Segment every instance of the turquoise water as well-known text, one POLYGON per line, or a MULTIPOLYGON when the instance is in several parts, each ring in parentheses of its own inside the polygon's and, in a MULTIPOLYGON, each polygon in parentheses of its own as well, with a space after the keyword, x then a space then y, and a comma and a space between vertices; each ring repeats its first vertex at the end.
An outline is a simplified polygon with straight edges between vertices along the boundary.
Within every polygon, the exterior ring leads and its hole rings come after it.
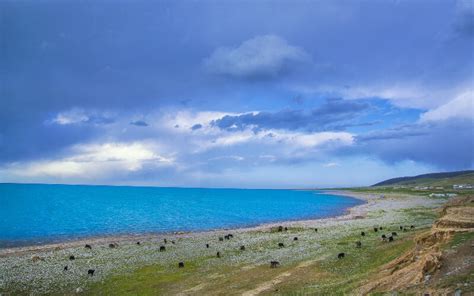
POLYGON ((195 231, 256 225, 267 222, 326 217, 341 214, 348 208, 362 203, 358 200, 341 196, 330 195, 315 191, 281 190, 219 189, 136 187, 47 185, 33 184, 0 184, 0 247, 23 243, 36 243, 97 235, 134 234, 157 232, 186 231, 195 231))

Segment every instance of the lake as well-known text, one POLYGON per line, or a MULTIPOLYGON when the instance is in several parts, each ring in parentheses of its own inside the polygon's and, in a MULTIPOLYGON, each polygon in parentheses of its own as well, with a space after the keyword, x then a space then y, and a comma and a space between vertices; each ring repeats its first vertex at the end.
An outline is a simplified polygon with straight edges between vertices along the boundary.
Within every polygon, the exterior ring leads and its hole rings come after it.
POLYGON ((347 209, 363 202, 349 197, 326 194, 320 191, 300 190, 179 188, 113 186, 52 185, 38 184, 0 184, 0 247, 24 244, 34 244, 92 236, 128 234, 160 233, 176 231, 201 231, 224 228, 232 228, 250 226, 271 222, 329 217, 343 214, 347 209))

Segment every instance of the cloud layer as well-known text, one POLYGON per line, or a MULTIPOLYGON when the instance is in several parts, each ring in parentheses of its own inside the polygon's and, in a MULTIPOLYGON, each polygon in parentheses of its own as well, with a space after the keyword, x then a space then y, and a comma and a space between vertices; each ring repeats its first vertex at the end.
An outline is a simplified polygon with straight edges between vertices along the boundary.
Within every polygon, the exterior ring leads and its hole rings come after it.
POLYGON ((182 3, 172 2, 70 3, 54 1, 0 1, 3 17, 0 32, 3 41, 0 77, 2 81, 0 96, 0 182, 39 182, 123 184, 176 186, 303 187, 371 184, 384 178, 428 172, 473 168, 473 36, 472 1, 388 1, 373 3, 348 3, 343 1, 277 2, 232 2, 224 5, 211 1, 182 3))
POLYGON ((288 44, 285 40, 278 36, 272 35, 264 35, 255 37, 245 41, 240 45, 236 47, 218 47, 204 62, 205 67, 212 73, 222 75, 227 75, 239 78, 273 78, 280 75, 284 75, 286 71, 290 71, 299 63, 310 61, 309 55, 302 49, 288 44))

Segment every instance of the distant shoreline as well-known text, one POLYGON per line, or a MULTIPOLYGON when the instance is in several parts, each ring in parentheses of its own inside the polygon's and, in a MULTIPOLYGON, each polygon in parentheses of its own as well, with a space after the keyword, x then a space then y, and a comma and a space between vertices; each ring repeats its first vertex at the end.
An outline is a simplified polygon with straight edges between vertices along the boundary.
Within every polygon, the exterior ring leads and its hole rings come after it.
POLYGON ((53 250, 58 248, 65 248, 81 246, 87 243, 98 244, 107 244, 111 242, 128 242, 136 240, 147 240, 159 238, 160 239, 172 236, 180 236, 184 237, 226 233, 230 231, 239 232, 243 232, 260 230, 278 226, 289 226, 297 224, 307 225, 315 222, 347 220, 363 215, 368 209, 365 207, 371 198, 368 194, 362 194, 348 191, 334 190, 300 189, 310 191, 320 191, 326 194, 346 197, 359 200, 365 203, 357 205, 345 209, 343 213, 339 213, 332 216, 312 219, 297 218, 289 220, 262 223, 257 225, 240 226, 207 230, 185 231, 156 232, 113 234, 102 234, 87 236, 73 236, 60 238, 38 239, 43 241, 36 242, 32 239, 22 240, 6 240, 12 244, 5 247, 0 247, 0 257, 24 252, 53 250))

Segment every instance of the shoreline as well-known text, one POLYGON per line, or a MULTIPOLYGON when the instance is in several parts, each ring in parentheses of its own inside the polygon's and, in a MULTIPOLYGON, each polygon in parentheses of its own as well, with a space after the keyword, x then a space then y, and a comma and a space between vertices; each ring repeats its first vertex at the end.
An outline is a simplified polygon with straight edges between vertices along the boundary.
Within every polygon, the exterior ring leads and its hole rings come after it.
MULTIPOLYGON (((60 243, 0 249, 0 266, 5 272, 0 274, 0 292, 35 295, 50 294, 74 294, 76 290, 108 295, 124 281, 126 285, 136 285, 135 281, 130 282, 132 274, 150 282, 153 287, 164 278, 174 284, 159 286, 170 295, 180 295, 184 291, 195 291, 198 296, 202 280, 202 272, 207 273, 206 280, 209 285, 220 285, 220 278, 232 278, 232 282, 240 283, 249 272, 253 274, 252 286, 259 284, 267 287, 266 274, 280 271, 268 268, 268 262, 274 260, 282 263, 282 269, 298 273, 307 266, 315 266, 316 262, 336 263, 337 252, 356 252, 349 242, 356 239, 363 230, 367 233, 364 250, 369 251, 376 257, 373 247, 387 249, 390 245, 381 243, 378 235, 371 231, 375 227, 383 227, 385 231, 398 231, 399 227, 414 225, 417 231, 431 227, 436 217, 436 210, 448 200, 422 196, 398 194, 388 194, 382 199, 378 194, 343 191, 325 192, 329 194, 342 195, 363 200, 365 203, 350 207, 341 215, 325 218, 267 223, 251 227, 242 227, 235 229, 222 229, 203 232, 111 236, 82 239, 60 243), (185 272, 177 267, 177 262, 183 262, 191 268, 185 272), (191 282, 179 280, 184 276, 195 278, 191 282), (87 274, 88 270, 96 270, 93 277, 87 274), (289 227, 279 232, 277 226, 289 227), (233 234, 232 238, 224 239, 228 234, 233 234), (85 248, 85 244, 89 244, 92 248, 85 248), (68 271, 63 270, 68 265, 68 271)), ((412 231, 402 231, 396 239, 398 246, 403 247, 412 231)), ((247 287, 240 287, 241 292, 250 291, 247 287)), ((222 286, 223 291, 227 291, 228 286, 222 286)), ((312 267, 307 272, 314 272, 312 267)))
POLYGON ((87 244, 127 243, 138 240, 149 241, 171 237, 196 237, 212 235, 222 235, 230 231, 238 233, 257 231, 280 226, 288 227, 297 225, 307 227, 308 224, 332 222, 363 218, 368 211, 370 210, 368 206, 370 202, 374 200, 373 194, 368 194, 337 190, 323 190, 324 194, 343 196, 363 201, 364 203, 347 208, 341 213, 328 217, 309 219, 299 219, 270 222, 267 222, 252 226, 240 226, 199 231, 182 231, 160 232, 154 232, 135 234, 130 233, 126 234, 94 235, 86 237, 74 237, 42 242, 29 244, 28 243, 5 247, 0 248, 0 257, 13 256, 33 252, 39 252, 78 247, 87 244))

